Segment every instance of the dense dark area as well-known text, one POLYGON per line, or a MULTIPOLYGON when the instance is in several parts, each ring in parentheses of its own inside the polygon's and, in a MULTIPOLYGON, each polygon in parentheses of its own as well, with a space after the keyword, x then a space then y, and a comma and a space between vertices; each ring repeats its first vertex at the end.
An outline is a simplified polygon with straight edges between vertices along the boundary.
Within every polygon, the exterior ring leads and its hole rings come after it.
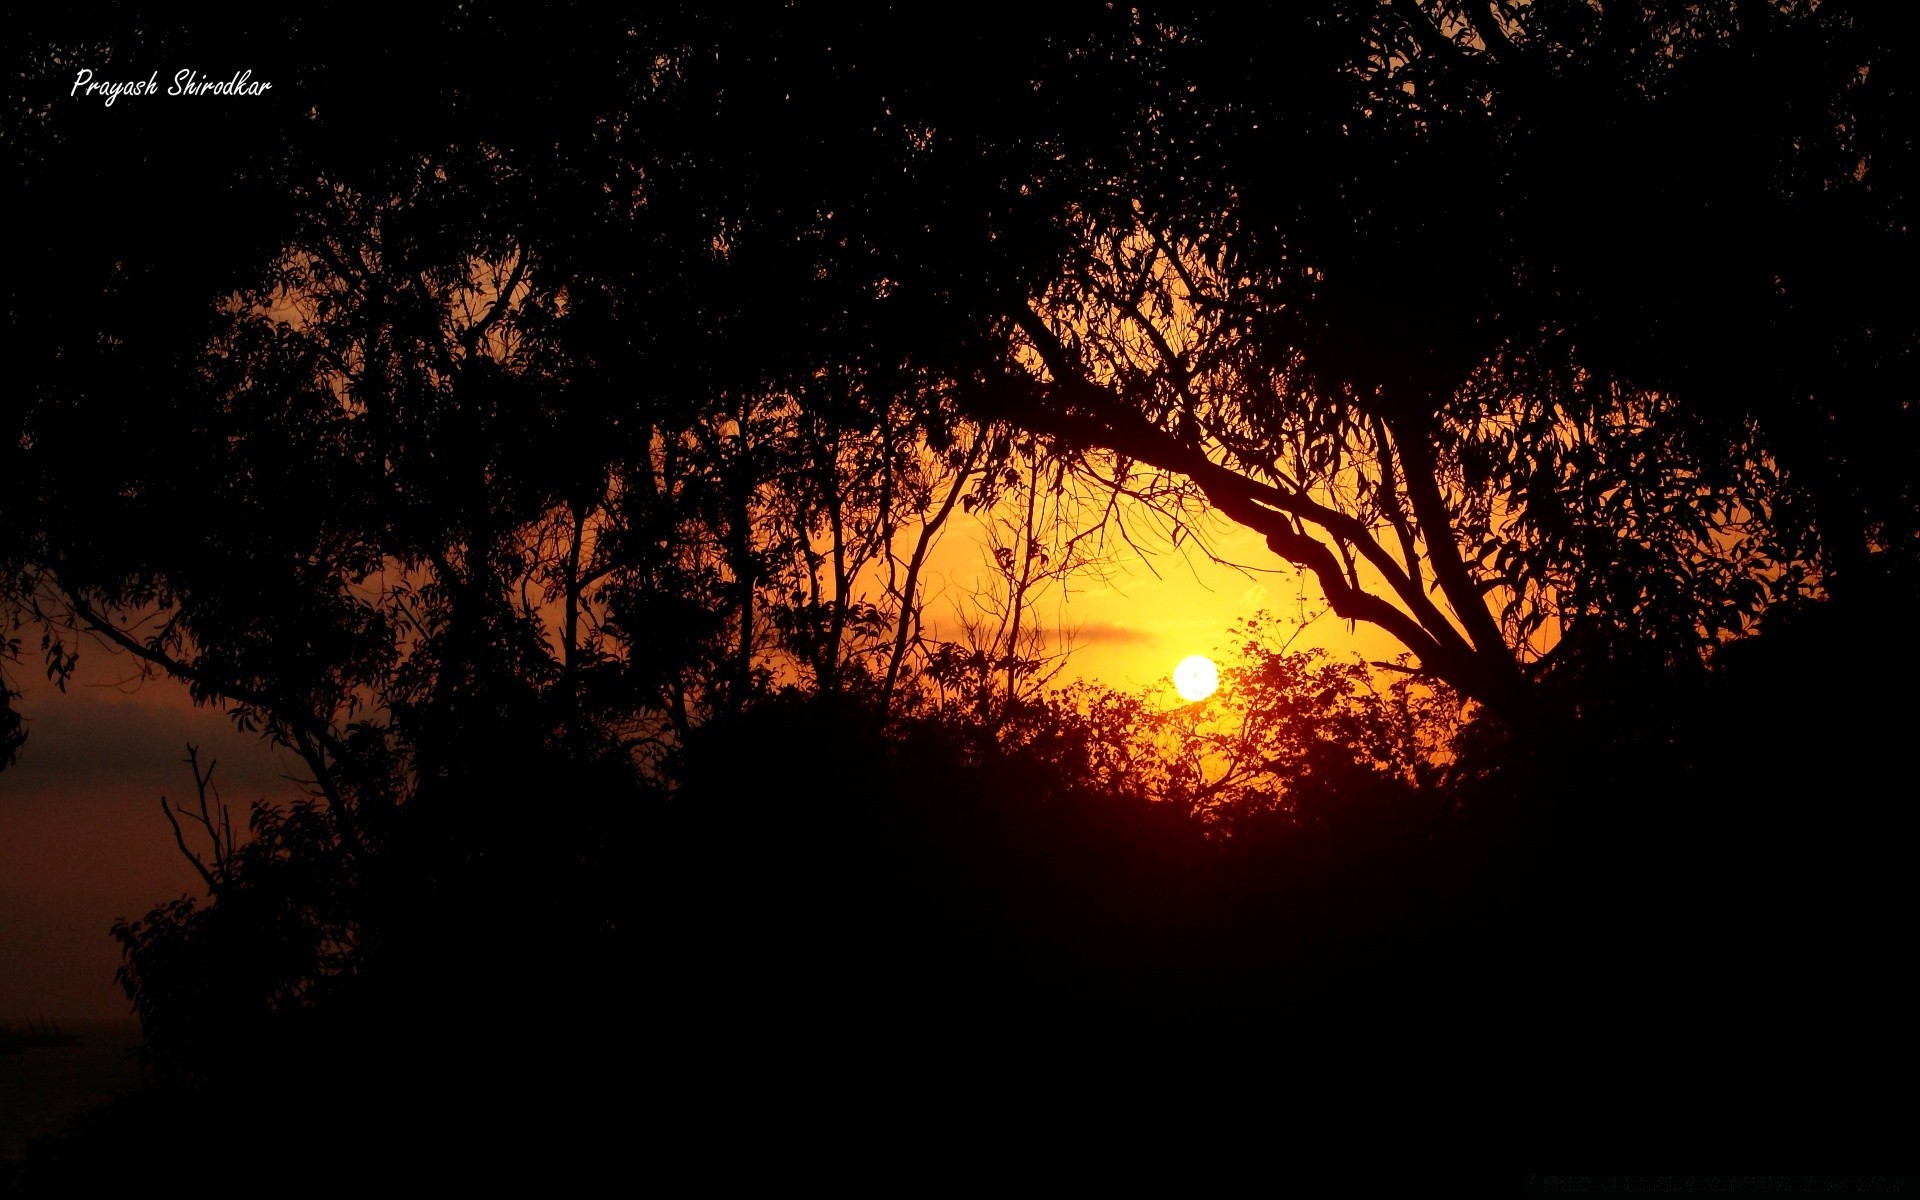
MULTIPOLYGON (((197 1161, 271 1193, 343 1187, 373 1170, 542 1188, 607 1171, 799 1178, 902 1160, 930 1180, 1037 1153, 1100 1164, 1367 1161, 1410 1171, 1607 1161, 1891 1170, 1904 1115, 1882 1090, 1909 1072, 1911 620, 1920 591, 1915 445, 1914 43, 1903 25, 1866 4, 1314 2, 1251 20, 1234 8, 1067 6, 956 15, 934 46, 903 12, 461 3, 396 18, 325 3, 179 23, 127 6, 9 14, 1 132, 18 243, 3 279, 12 371, 0 394, 0 670, 69 676, 76 653, 129 655, 300 757, 307 800, 234 815, 206 788, 167 815, 207 887, 117 927, 150 1085, 0 1171, 15 1194, 100 1194, 197 1161), (1052 686, 1031 599, 1084 545, 1065 498, 1128 496, 1099 520, 1205 511, 1255 530, 1347 620, 1384 628, 1408 655, 1368 666, 1300 652, 1256 620, 1210 708, 1052 686), (1001 578, 954 635, 930 632, 925 557, 955 512, 994 514, 1001 578), (129 80, 188 66, 273 80, 261 97, 75 96, 75 72, 129 80)), ((0 702, 0 753, 34 749, 0 702)))

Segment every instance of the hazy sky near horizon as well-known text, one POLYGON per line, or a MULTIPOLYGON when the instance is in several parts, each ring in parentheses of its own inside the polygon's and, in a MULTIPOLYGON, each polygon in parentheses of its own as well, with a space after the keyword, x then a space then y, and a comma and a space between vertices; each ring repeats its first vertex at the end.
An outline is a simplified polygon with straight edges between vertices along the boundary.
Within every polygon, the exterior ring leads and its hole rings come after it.
POLYGON ((185 894, 203 895, 202 882, 178 852, 158 801, 187 801, 195 794, 185 747, 198 746, 201 763, 217 762, 214 780, 239 825, 253 800, 294 798, 296 758, 236 729, 222 711, 193 705, 184 686, 165 679, 139 680, 129 658, 90 644, 83 649, 77 674, 64 694, 31 673, 31 658, 10 676, 25 695, 16 704, 28 721, 29 736, 16 764, 0 773, 0 1020, 125 1017, 131 1008, 112 978, 121 958, 109 931, 118 919, 140 917, 157 904, 185 894))
MULTIPOLYGON (((124 1017, 130 1006, 112 978, 121 958, 110 927, 180 895, 202 895, 201 882, 176 848, 158 800, 190 801, 194 789, 185 757, 189 742, 218 764, 215 778, 238 826, 256 799, 295 799, 304 769, 295 756, 235 727, 224 711, 192 703, 184 686, 161 677, 142 680, 128 656, 89 642, 65 694, 39 677, 29 656, 11 674, 30 733, 16 765, 0 773, 0 1020, 124 1017)), ((1039 603, 1042 624, 1072 631, 1072 652, 1059 680, 1086 679, 1179 703, 1169 678, 1177 661, 1191 654, 1225 655, 1234 623, 1264 609, 1289 622, 1323 609, 1318 588, 1269 553, 1257 533, 1223 524, 1206 539, 1213 556, 1256 569, 1239 570, 1191 547, 1179 551, 1146 540, 1144 554, 1118 541, 1100 570, 1073 578, 1039 603)), ((940 616, 981 585, 989 569, 979 526, 960 519, 929 561, 927 579, 931 632, 952 637, 940 616)), ((1295 644, 1373 658, 1391 657, 1399 648, 1382 633, 1322 615, 1309 624, 1295 644)))

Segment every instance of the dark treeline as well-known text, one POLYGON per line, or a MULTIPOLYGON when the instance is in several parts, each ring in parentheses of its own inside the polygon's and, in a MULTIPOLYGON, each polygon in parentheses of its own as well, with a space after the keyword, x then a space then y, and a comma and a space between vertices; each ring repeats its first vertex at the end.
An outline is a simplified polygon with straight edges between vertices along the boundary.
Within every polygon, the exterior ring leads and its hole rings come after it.
MULTIPOLYGON (((152 1085, 13 1171, 20 1190, 92 1189, 191 1155, 181 1114, 220 1134, 222 1162, 319 1180, 392 1158, 490 1177, 793 1141, 827 1163, 891 1143, 1002 1146, 1165 1115, 1165 1137, 1246 1126, 1275 1151, 1324 1127, 1491 1162, 1609 1145, 1777 1154, 1797 1136, 1830 1148, 1891 1144, 1865 1075, 1912 1059, 1896 988, 1909 849, 1897 754, 1915 709, 1903 672, 1920 569, 1914 443, 1913 51, 1906 28, 1868 5, 1392 3, 1328 0, 1254 18, 1204 6, 968 11, 930 41, 921 17, 799 4, 768 11, 466 4, 410 17, 323 3, 188 25, 125 7, 12 16, 3 125, 17 238, 4 283, 13 366, 0 407, 6 667, 66 679, 79 652, 128 654, 300 756, 308 798, 233 816, 208 783, 167 814, 207 887, 117 928, 152 1085), (1077 563, 1120 494, 1124 513, 1211 514, 1253 528, 1346 619, 1386 629, 1408 654, 1370 669, 1292 653, 1256 622, 1214 708, 1176 711, 1090 688, 1051 690, 1033 596, 1077 563), (1002 579, 937 638, 923 567, 957 512, 989 521, 1002 579), (74 97, 75 72, 126 80, 186 68, 273 80, 260 98, 74 97)), ((0 707, 7 756, 34 752, 11 706, 0 707)))

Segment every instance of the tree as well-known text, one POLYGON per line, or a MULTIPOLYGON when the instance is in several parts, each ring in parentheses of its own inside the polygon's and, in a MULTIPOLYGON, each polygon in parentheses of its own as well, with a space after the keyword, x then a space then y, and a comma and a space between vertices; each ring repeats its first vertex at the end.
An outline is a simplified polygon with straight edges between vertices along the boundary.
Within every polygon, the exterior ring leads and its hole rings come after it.
MULTIPOLYGON (((1767 607, 1822 594, 1877 547, 1906 556, 1907 534, 1862 533, 1865 490, 1837 483, 1838 440, 1802 441, 1810 409, 1828 413, 1841 441, 1907 421, 1883 400, 1908 371, 1916 327, 1905 313, 1889 324, 1859 309, 1872 287, 1783 265, 1764 294, 1733 230, 1713 234, 1726 256, 1703 258, 1708 223, 1727 213, 1740 234, 1820 228, 1821 212, 1845 212, 1847 229, 1905 262, 1904 150, 1888 138, 1853 163, 1821 122, 1885 131, 1890 99, 1857 86, 1902 58, 1870 23, 1839 11, 1625 3, 1600 7, 1329 4, 1277 29, 1246 29, 1219 14, 1147 23, 1124 55, 1152 46, 1174 84, 1136 130, 1134 147, 1059 215, 1073 246, 1049 284, 1004 305, 1012 347, 993 410, 1102 458, 1110 478, 1141 471, 1183 478, 1220 512, 1263 533, 1274 553, 1313 574, 1337 614, 1387 629, 1432 673, 1519 725, 1538 715, 1538 681, 1608 661, 1696 672, 1715 645, 1746 632, 1767 607), (1762 333, 1783 339, 1796 364, 1750 391, 1733 346, 1762 333), (1796 103, 1730 119, 1728 107, 1778 74, 1796 103), (1822 306, 1828 291, 1847 294, 1845 332, 1822 306)), ((1882 473, 1874 494, 1904 494, 1906 471, 1882 473)))
MULTIPOLYGON (((204 34, 125 10, 32 16, 8 45, 8 207, 35 233, 2 284, 14 365, 0 417, 0 577, 10 670, 37 630, 53 677, 93 638, 170 675, 301 756, 309 797, 255 813, 246 839, 206 807, 208 902, 172 902, 117 930, 155 1052, 204 1077, 265 1158, 283 1158, 288 1133, 342 1174, 363 1166, 332 1142, 378 1124, 414 1136, 413 1064, 463 1118, 519 1120, 528 1094, 599 1104, 605 1089, 499 1070, 528 1027, 632 1025, 636 1007, 663 1000, 636 1054, 667 1047, 669 1083, 735 1079, 707 1051, 753 1056, 866 1031, 876 1056, 900 1061, 894 1030, 1049 1063, 1056 1030, 1082 1030, 1102 1063, 1143 1015, 1175 1051, 1268 1042, 1287 1071, 1316 1015, 1341 1021, 1335 1078, 1385 1029, 1459 1026, 1473 1055, 1513 1024, 1508 996, 1541 942, 1566 947, 1565 980, 1594 976, 1571 919, 1659 935, 1667 966, 1701 962, 1695 926, 1660 920, 1678 896, 1738 894, 1738 867, 1686 882, 1690 852, 1772 865, 1787 836, 1726 856, 1720 814, 1691 800, 1709 757, 1654 732, 1631 787, 1584 813, 1586 874, 1547 858, 1548 898, 1490 933, 1472 911, 1512 901, 1520 809, 1602 789, 1546 770, 1500 779, 1500 722, 1460 719, 1446 684, 1548 750, 1584 749, 1565 716, 1640 705, 1714 655, 1733 686, 1695 693, 1740 714, 1739 653, 1716 653, 1755 622, 1913 562, 1910 464, 1913 313, 1869 297, 1911 265, 1904 42, 1845 4, 1315 2, 1251 24, 1240 9, 1094 5, 954 28, 934 55, 908 18, 798 3, 751 15, 670 4, 636 15, 557 4, 437 6, 389 42, 337 4, 263 10, 204 34), (1233 702, 1166 713, 1137 698, 1040 690, 1037 591, 1095 542, 1060 517, 1079 471, 1112 497, 1212 508, 1315 576, 1336 613, 1389 630, 1412 651, 1397 678, 1249 644, 1233 702), (167 108, 45 103, 48 81, 80 57, 213 63, 266 49, 291 61, 281 103, 219 108, 216 130, 167 108), (999 582, 958 647, 926 637, 930 547, 967 510, 986 514, 999 582), (1774 227, 1823 231, 1811 250, 1746 245, 1774 227), (1457 821, 1460 779, 1506 811, 1457 821), (1629 851, 1659 845, 1663 879, 1618 870, 1629 851), (365 86, 405 62, 406 100, 365 86), (213 202, 128 207, 126 191, 213 202), (1322 1008, 1290 998, 1335 979, 1322 1008)), ((1820 682, 1831 638, 1804 634, 1747 669, 1820 682)), ((1598 1004, 1569 1025, 1657 1036, 1598 1004)), ((1860 912, 1896 913, 1879 883, 1858 891, 1860 912)), ((556 1104, 541 1135, 593 1116, 556 1104)))
MULTIPOLYGON (((740 722, 788 689, 842 696, 879 723, 910 709, 926 663, 924 564, 946 521, 995 492, 1012 435, 961 411, 956 383, 900 335, 854 221, 864 196, 822 194, 876 161, 859 128, 812 174, 773 185, 732 157, 789 154, 792 130, 725 100, 776 84, 755 71, 791 31, 741 32, 668 13, 596 42, 601 82, 556 114, 464 100, 458 79, 395 125, 334 100, 370 49, 346 47, 306 82, 336 126, 288 112, 225 151, 152 127, 143 168, 169 187, 191 174, 213 194, 272 197, 230 240, 211 227, 202 246, 62 217, 59 208, 98 183, 82 109, 61 108, 24 131, 16 197, 42 217, 60 253, 9 284, 7 319, 27 351, 8 445, 22 516, 0 548, 9 613, 37 625, 55 678, 95 640, 168 675, 300 756, 310 798, 284 811, 258 809, 207 904, 177 903, 121 928, 130 996, 183 1060, 245 1068, 219 1026, 352 1030, 458 976, 479 996, 470 1024, 509 1012, 538 977, 573 980, 618 957, 635 924, 630 858, 683 779, 686 749, 706 724, 740 722)), ((444 32, 479 62, 515 40, 513 27, 449 10, 444 32)), ((130 16, 109 40, 133 54, 170 46, 180 32, 130 16)), ((529 12, 523 53, 561 53, 560 39, 529 12)), ((40 46, 43 59, 69 54, 82 35, 67 29, 40 46)))

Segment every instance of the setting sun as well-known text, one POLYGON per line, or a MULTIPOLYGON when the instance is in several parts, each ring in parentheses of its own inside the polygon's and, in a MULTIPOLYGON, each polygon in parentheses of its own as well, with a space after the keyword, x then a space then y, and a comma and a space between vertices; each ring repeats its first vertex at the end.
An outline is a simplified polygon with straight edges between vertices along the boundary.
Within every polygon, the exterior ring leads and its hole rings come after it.
POLYGON ((1191 702, 1202 700, 1214 693, 1218 685, 1218 672, 1215 664, 1206 656, 1194 655, 1183 660, 1174 668, 1173 679, 1176 690, 1183 699, 1191 702))

